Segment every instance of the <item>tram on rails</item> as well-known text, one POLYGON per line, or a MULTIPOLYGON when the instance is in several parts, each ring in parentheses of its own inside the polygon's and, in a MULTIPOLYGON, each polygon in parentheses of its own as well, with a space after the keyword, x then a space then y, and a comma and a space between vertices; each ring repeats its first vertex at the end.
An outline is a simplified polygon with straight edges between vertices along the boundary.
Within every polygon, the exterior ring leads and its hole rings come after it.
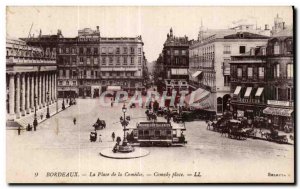
POLYGON ((135 143, 139 143, 141 147, 142 146, 164 146, 179 145, 183 145, 187 143, 187 142, 185 138, 184 132, 186 129, 184 124, 180 124, 172 122, 171 123, 163 122, 140 122, 136 124, 136 128, 131 128, 131 133, 127 137, 128 142, 135 143))

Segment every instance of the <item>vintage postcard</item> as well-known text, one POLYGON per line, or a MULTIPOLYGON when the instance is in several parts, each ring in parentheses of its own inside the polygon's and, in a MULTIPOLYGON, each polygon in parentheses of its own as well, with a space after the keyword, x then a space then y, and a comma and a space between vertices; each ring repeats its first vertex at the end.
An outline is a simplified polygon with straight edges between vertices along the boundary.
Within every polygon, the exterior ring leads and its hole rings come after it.
POLYGON ((278 7, 212 7, 130 6, 6 6, 6 175, 8 183, 172 183, 295 183, 295 135, 294 34, 294 10, 292 6, 278 7))

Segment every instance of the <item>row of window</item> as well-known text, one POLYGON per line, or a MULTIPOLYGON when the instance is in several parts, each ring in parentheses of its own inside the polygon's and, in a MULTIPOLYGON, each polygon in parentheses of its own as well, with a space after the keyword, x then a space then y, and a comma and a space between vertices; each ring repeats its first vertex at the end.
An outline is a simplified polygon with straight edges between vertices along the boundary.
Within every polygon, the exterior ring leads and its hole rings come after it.
POLYGON ((167 50, 167 55, 171 55, 171 53, 175 55, 187 55, 187 51, 185 50, 176 50, 170 51, 172 50, 167 50))
POLYGON ((191 50, 191 54, 192 58, 194 56, 202 56, 206 54, 213 53, 215 52, 215 45, 211 45, 207 46, 201 47, 197 49, 191 50))
MULTIPOLYGON (((287 64, 286 67, 286 74, 287 78, 293 78, 293 64, 287 64)), ((280 64, 276 64, 273 68, 274 78, 279 78, 280 76, 280 72, 281 72, 280 68, 280 64)), ((264 67, 260 67, 259 66, 258 73, 259 78, 264 78, 265 73, 265 69, 264 67)), ((247 75, 244 75, 245 76, 247 76, 249 78, 253 78, 253 67, 247 67, 247 75)), ((243 70, 242 68, 237 68, 237 74, 238 78, 244 77, 243 76, 243 70)))
MULTIPOLYGON (((131 63, 129 64, 134 64, 136 58, 134 57, 118 57, 109 56, 105 57, 102 57, 101 59, 101 63, 105 65, 106 63, 113 64, 115 60, 116 64, 124 63, 123 64, 131 63)), ((79 63, 81 64, 85 63, 86 64, 98 64, 99 62, 99 57, 79 57, 79 63)), ((71 57, 71 59, 69 58, 62 58, 57 62, 60 64, 76 64, 77 62, 77 58, 75 57, 71 57)), ((142 57, 138 57, 137 60, 138 60, 138 64, 142 64, 142 57)))
MULTIPOLYGON (((263 67, 259 67, 258 70, 258 77, 262 79, 264 78, 265 74, 265 68, 263 67)), ((249 78, 253 78, 253 67, 248 67, 247 70, 247 77, 249 78)), ((238 78, 244 77, 243 76, 243 69, 241 68, 237 68, 237 74, 238 78)))
POLYGON ((187 63, 187 62, 186 58, 182 57, 183 58, 178 57, 174 57, 172 62, 171 63, 171 58, 168 58, 167 60, 167 64, 172 65, 170 64, 175 65, 173 64, 178 65, 186 65, 187 63))
MULTIPOLYGON (((108 80, 103 80, 101 81, 97 80, 93 81, 79 80, 79 85, 84 85, 86 86, 91 84, 92 83, 97 84, 101 84, 102 86, 109 85, 113 85, 122 86, 123 88, 126 87, 141 87, 142 85, 142 83, 141 82, 129 81, 124 81, 108 80)), ((79 91, 83 89, 79 88, 79 91)))
POLYGON ((77 74, 78 73, 74 70, 60 70, 60 77, 64 77, 71 78, 77 76, 77 75, 80 77, 78 78, 87 77, 97 77, 101 75, 104 76, 135 76, 135 72, 102 72, 94 70, 82 70, 77 74))
MULTIPOLYGON (((99 55, 98 54, 99 52, 98 47, 80 47, 79 46, 78 51, 76 47, 70 47, 72 48, 66 47, 62 47, 64 48, 59 48, 59 54, 77 54, 77 50, 79 54, 99 55)), ((135 48, 133 47, 112 47, 102 47, 101 49, 101 53, 104 54, 135 54, 135 48)), ((140 56, 142 53, 142 49, 138 47, 137 52, 140 56)))
MULTIPOLYGON (((70 86, 71 85, 76 86, 77 84, 77 82, 75 81, 66 81, 65 80, 65 85, 70 86)), ((64 83, 63 81, 59 81, 59 85, 63 85, 64 83)))
MULTIPOLYGON (((141 83, 130 82, 114 81, 101 81, 102 85, 110 84, 111 86, 114 83, 118 85, 127 86, 128 83, 130 83, 130 86, 141 86, 141 83)), ((58 82, 60 86, 64 85, 69 86, 73 86, 71 85, 75 86, 77 85, 77 81, 70 81, 66 80, 68 81, 58 81, 58 82)), ((82 82, 78 83, 82 85, 84 83, 82 82)))

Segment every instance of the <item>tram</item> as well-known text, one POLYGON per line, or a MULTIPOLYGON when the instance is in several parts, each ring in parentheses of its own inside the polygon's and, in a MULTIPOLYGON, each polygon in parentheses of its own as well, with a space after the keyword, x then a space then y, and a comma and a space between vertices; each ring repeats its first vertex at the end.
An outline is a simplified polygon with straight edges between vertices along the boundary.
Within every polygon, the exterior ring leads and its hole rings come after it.
POLYGON ((185 139, 184 132, 186 129, 184 124, 161 122, 140 122, 136 124, 136 128, 132 128, 131 134, 127 137, 128 142, 135 143, 139 143, 141 147, 142 146, 161 146, 182 145, 188 143, 185 139))

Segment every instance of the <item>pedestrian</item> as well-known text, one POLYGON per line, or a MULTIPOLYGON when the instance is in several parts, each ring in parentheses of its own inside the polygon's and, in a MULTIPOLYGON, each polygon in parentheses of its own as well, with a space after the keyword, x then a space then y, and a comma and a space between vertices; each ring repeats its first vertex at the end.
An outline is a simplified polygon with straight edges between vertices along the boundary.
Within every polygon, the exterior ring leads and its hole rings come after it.
POLYGON ((113 152, 116 153, 117 152, 119 147, 118 143, 116 143, 113 149, 113 152))
POLYGON ((100 133, 99 136, 99 142, 102 142, 101 135, 100 133))
POLYGON ((116 139, 117 144, 120 145, 121 139, 118 135, 118 137, 116 139))
POLYGON ((113 131, 112 134, 112 138, 114 142, 115 137, 115 133, 113 131))
POLYGON ((20 135, 21 131, 21 127, 19 125, 18 130, 18 135, 20 135))
POLYGON ((43 118, 43 114, 40 115, 41 121, 43 118))
POLYGON ((32 125, 28 124, 26 129, 27 131, 31 131, 31 126, 32 125))
POLYGON ((34 131, 36 131, 36 125, 34 124, 33 123, 34 131))
POLYGON ((75 126, 76 124, 76 118, 74 116, 73 122, 75 126))
POLYGON ((113 101, 111 101, 111 107, 113 107, 113 101))

